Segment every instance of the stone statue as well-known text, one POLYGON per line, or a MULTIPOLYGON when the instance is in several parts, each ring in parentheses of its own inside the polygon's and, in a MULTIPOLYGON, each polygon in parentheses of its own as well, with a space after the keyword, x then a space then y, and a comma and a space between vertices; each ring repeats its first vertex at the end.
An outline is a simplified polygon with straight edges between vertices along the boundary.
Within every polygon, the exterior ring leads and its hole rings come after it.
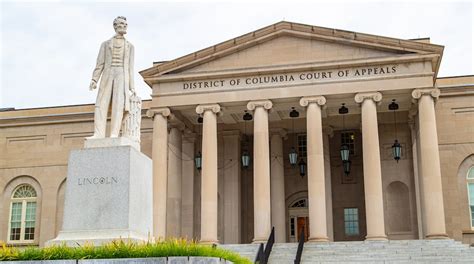
POLYGON ((120 131, 125 114, 126 121, 122 127, 129 131, 122 131, 122 135, 139 142, 140 120, 130 120, 130 118, 137 118, 141 119, 141 115, 136 113, 141 113, 141 102, 140 98, 136 96, 134 84, 134 46, 124 38, 124 34, 126 34, 128 25, 125 17, 119 16, 113 20, 113 26, 116 33, 114 37, 102 43, 100 49, 90 85, 90 91, 96 89, 99 78, 101 79, 96 100, 94 115, 94 135, 86 139, 97 139, 106 137, 106 133, 107 113, 112 100, 112 105, 110 133, 111 138, 119 137, 120 131), (133 103, 134 108, 140 107, 140 109, 133 109, 134 114, 130 115, 131 107, 131 97, 135 103, 133 103), (140 103, 136 103, 137 99, 140 103))

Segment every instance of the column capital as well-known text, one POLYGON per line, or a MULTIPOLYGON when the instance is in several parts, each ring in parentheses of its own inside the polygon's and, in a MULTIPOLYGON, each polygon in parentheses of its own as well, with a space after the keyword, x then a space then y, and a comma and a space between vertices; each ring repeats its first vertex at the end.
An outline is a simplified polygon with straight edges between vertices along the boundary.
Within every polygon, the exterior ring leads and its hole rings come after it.
POLYGON ((202 114, 206 111, 211 111, 216 114, 220 112, 221 110, 221 108, 219 104, 201 104, 203 105, 199 105, 196 107, 196 111, 198 114, 202 114))
POLYGON ((412 91, 412 95, 413 99, 417 100, 421 98, 424 95, 430 95, 433 99, 437 100, 439 98, 440 94, 440 90, 437 88, 426 88, 424 89, 415 89, 412 91))
POLYGON ((271 136, 276 135, 280 136, 281 138, 286 140, 288 138, 287 133, 287 131, 285 129, 281 128, 273 128, 271 129, 270 130, 270 134, 271 136))
POLYGON ((273 105, 273 103, 269 100, 260 100, 256 101, 252 101, 248 102, 247 107, 247 109, 252 111, 256 109, 258 107, 262 107, 267 110, 271 109, 273 105))
POLYGON ((379 92, 369 92, 365 93, 357 93, 355 96, 355 102, 359 104, 362 104, 364 100, 368 99, 372 100, 377 103, 381 102, 382 98, 382 94, 379 92))
POLYGON ((312 103, 315 103, 319 105, 317 106, 324 106, 326 103, 326 98, 323 96, 311 96, 309 97, 302 97, 299 102, 301 106, 305 107, 312 103))
POLYGON ((171 112, 169 108, 167 107, 163 107, 161 108, 152 108, 148 110, 147 111, 146 113, 147 117, 154 118, 155 115, 160 114, 164 117, 167 117, 171 115, 171 112))

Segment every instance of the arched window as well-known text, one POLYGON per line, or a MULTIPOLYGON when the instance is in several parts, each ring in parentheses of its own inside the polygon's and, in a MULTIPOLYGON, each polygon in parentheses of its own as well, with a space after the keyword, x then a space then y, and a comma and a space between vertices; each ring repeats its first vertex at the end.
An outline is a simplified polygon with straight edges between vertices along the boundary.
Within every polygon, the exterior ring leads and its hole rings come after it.
POLYGON ((35 228, 36 222, 36 216, 37 194, 35 190, 32 186, 25 184, 19 186, 15 189, 11 198, 11 205, 9 227, 9 232, 8 237, 10 242, 24 242, 26 243, 34 241, 35 228))
POLYGON ((474 166, 472 166, 468 171, 467 175, 467 179, 468 195, 470 212, 471 220, 471 228, 474 228, 474 166))

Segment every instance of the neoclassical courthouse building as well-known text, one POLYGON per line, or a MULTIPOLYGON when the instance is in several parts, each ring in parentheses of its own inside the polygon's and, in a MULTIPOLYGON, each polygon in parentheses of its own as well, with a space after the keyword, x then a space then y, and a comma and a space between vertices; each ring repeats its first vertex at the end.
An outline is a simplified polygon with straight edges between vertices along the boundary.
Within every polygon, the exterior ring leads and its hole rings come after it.
MULTIPOLYGON (((309 241, 340 241, 374 239, 429 239, 450 238, 474 244, 474 76, 437 78, 444 48, 425 39, 406 40, 287 22, 280 22, 167 62, 157 62, 139 73, 151 89, 152 99, 143 101, 141 136, 141 151, 153 160, 154 236, 195 238, 205 242, 244 243, 266 240, 274 226, 277 242, 296 242, 301 234, 309 241)), ((17 245, 31 244, 40 245, 55 237, 61 228, 69 151, 83 147, 84 138, 93 133, 93 104, 27 109, 2 109, 0 115, 0 240, 17 245)), ((92 181, 100 188, 113 188, 111 181, 92 181)))

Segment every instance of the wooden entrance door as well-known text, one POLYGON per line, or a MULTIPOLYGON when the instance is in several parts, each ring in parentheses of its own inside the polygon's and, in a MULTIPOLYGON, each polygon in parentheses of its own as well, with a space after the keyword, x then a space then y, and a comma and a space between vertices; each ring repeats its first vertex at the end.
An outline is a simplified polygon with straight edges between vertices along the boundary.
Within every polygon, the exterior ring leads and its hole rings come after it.
POLYGON ((301 233, 301 231, 304 227, 304 240, 305 242, 308 241, 309 233, 309 217, 297 217, 297 238, 299 242, 299 237, 301 233))

